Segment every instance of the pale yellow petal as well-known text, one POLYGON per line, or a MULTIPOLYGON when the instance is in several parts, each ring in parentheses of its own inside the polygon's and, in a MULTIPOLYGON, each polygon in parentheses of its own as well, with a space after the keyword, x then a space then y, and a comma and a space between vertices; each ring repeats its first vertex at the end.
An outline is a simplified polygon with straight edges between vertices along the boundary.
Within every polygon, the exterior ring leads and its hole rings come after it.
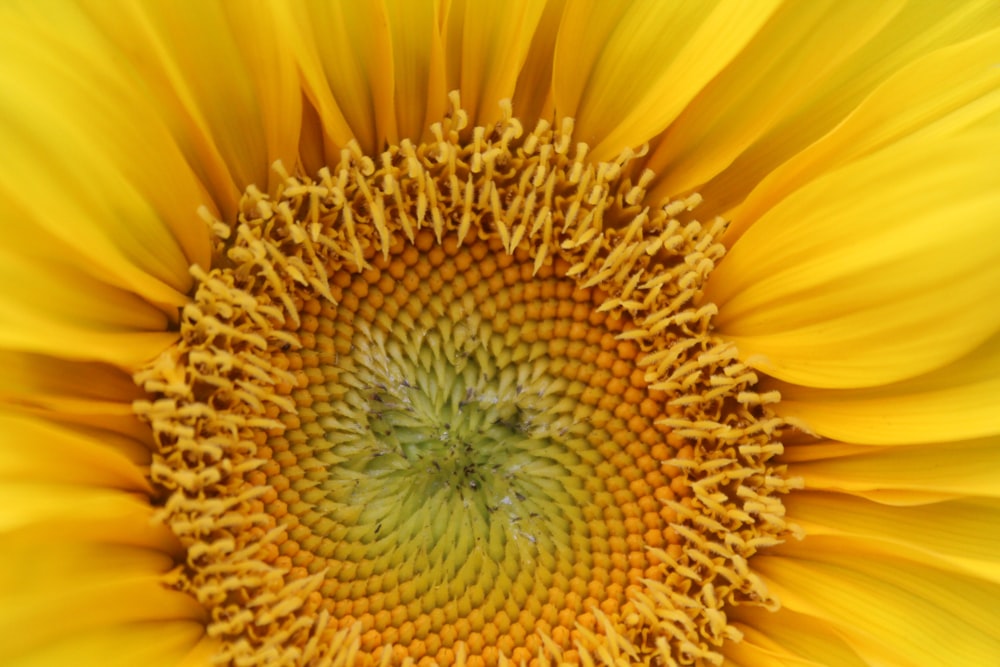
POLYGON ((561 28, 555 54, 553 77, 556 113, 576 117, 576 135, 594 146, 593 156, 598 159, 614 158, 625 148, 644 143, 671 123, 712 78, 716 76, 756 33, 778 5, 771 2, 662 2, 641 0, 633 3, 569 3, 561 28))
POLYGON ((957 362, 928 374, 887 386, 853 390, 805 388, 780 382, 769 382, 766 387, 782 393, 781 414, 801 420, 814 433, 843 441, 864 444, 910 444, 964 440, 1000 434, 1000 411, 997 407, 1000 394, 1000 336, 996 336, 957 362))
POLYGON ((776 205, 744 234, 710 278, 705 297, 719 305, 718 332, 738 345, 742 357, 755 367, 783 380, 814 387, 863 387, 899 381, 943 366, 974 349, 1000 328, 1000 310, 989 305, 1000 291, 1000 244, 983 242, 1000 234, 1000 170, 995 169, 1000 132, 993 131, 939 140, 932 137, 904 143, 817 179, 776 205))
POLYGON ((988 665, 1000 654, 1000 609, 994 602, 1000 598, 1000 585, 975 578, 941 570, 930 561, 914 561, 887 551, 872 550, 851 539, 809 536, 804 541, 786 544, 778 549, 754 556, 753 569, 764 576, 769 589, 781 600, 783 608, 828 622, 862 657, 874 664, 903 666, 934 665, 988 665))

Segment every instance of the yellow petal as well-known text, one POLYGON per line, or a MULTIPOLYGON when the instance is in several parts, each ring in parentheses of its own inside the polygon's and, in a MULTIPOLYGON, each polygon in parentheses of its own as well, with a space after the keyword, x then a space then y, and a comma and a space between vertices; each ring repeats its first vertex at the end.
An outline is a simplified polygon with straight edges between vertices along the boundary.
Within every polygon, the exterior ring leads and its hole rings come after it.
POLYGON ((1000 497, 1000 439, 994 438, 958 442, 947 442, 887 448, 855 445, 813 443, 787 447, 782 459, 789 463, 789 475, 803 478, 807 489, 838 491, 867 496, 874 492, 911 492, 907 497, 922 497, 923 501, 968 496, 1000 497))
POLYGON ((53 535, 47 542, 5 542, 4 552, 0 557, 0 587, 4 592, 4 605, 0 607, 0 634, 5 640, 0 646, 0 663, 9 664, 9 659, 75 634, 123 624, 150 621, 197 621, 203 619, 204 611, 194 598, 166 587, 161 577, 173 564, 172 559, 162 553, 128 546, 70 542, 53 535))
MULTIPOLYGON (((277 25, 271 7, 264 3, 223 3, 222 7, 231 26, 232 35, 239 53, 246 62, 245 67, 254 86, 256 99, 259 105, 267 167, 279 159, 291 169, 298 163, 302 102, 300 79, 297 65, 286 44, 288 35, 271 27, 277 25)), ((267 187, 270 192, 278 177, 273 171, 267 170, 268 184, 256 183, 262 188, 267 187)))
POLYGON ((204 625, 189 621, 155 621, 147 622, 125 623, 53 638, 43 646, 4 662, 8 667, 51 667, 59 665, 72 665, 80 667, 186 667, 205 667, 211 663, 207 654, 195 656, 193 661, 185 662, 202 643, 198 639, 204 635, 204 625))
POLYGON ((5 148, 0 189, 7 210, 3 231, 8 243, 43 229, 93 263, 81 268, 119 287, 126 287, 156 302, 177 303, 190 284, 187 267, 191 262, 207 262, 209 246, 205 227, 194 216, 198 206, 212 204, 136 75, 127 65, 128 59, 114 49, 86 18, 72 5, 49 6, 42 2, 1 9, 6 34, 0 49, 0 85, 18 93, 5 96, 0 109, 0 144, 5 148), (72 67, 52 53, 71 53, 72 67), (51 21, 56 12, 61 20, 51 21))
POLYGON ((989 305, 1000 290, 1000 244, 982 242, 1000 233, 996 213, 1000 208, 1000 170, 994 169, 1000 133, 993 131, 939 140, 932 137, 903 143, 813 181, 775 206, 742 236, 710 278, 705 297, 719 305, 718 331, 737 344, 744 359, 753 366, 783 380, 814 387, 865 387, 901 380, 938 368, 969 352, 1000 328, 1000 310, 989 305))
POLYGON ((733 222, 726 238, 733 241, 771 206, 796 189, 823 173, 909 137, 945 136, 958 131, 1000 108, 1000 68, 995 66, 996 54, 1000 48, 1000 30, 994 30, 983 35, 931 53, 910 63, 879 86, 836 128, 768 174, 743 203, 727 215, 733 222))
MULTIPOLYGON (((87 12, 119 50, 119 69, 133 64, 136 77, 147 85, 146 94, 154 100, 192 167, 211 190, 212 197, 226 217, 235 217, 237 199, 249 183, 265 188, 271 174, 270 165, 279 158, 291 166, 297 162, 300 90, 292 55, 285 45, 292 37, 274 29, 275 23, 266 5, 247 7, 217 3, 180 2, 174 3, 135 3, 117 7, 100 1, 88 3, 87 12)), ((169 173, 159 167, 156 173, 169 173)))
POLYGON ((805 388, 778 382, 767 383, 767 389, 777 389, 782 393, 781 414, 798 419, 814 432, 827 437, 860 444, 910 444, 964 440, 1000 434, 1000 412, 997 408, 997 398, 1000 394, 1000 336, 995 336, 982 346, 953 364, 919 377, 881 387, 851 390, 805 388))
POLYGON ((48 421, 24 416, 0 413, 0 438, 6 445, 0 449, 0 479, 10 480, 76 483, 99 487, 141 492, 152 492, 140 468, 117 448, 64 427, 57 426, 48 421), (35 443, 46 443, 43 448, 35 443))
POLYGON ((149 428, 136 417, 131 407, 132 401, 143 396, 133 383, 128 373, 107 364, 71 362, 40 355, 30 355, 0 350, 0 402, 15 407, 21 415, 38 415, 44 420, 76 425, 72 432, 84 432, 113 448, 136 464, 148 463, 151 438, 149 428))
POLYGON ((166 332, 170 322, 163 310, 142 299, 134 293, 97 280, 70 263, 52 263, 45 256, 29 257, 0 248, 0 281, 6 286, 0 297, 0 347, 80 359, 98 359, 126 365, 149 360, 173 340, 174 335, 166 332))
POLYGON ((284 33, 295 36, 286 46, 296 55, 302 69, 303 83, 310 98, 318 111, 329 142, 327 160, 335 163, 338 149, 354 137, 365 152, 372 153, 382 149, 381 139, 397 136, 393 82, 392 43, 384 4, 375 2, 347 3, 292 4, 278 9, 286 12, 284 33))
MULTIPOLYGON (((552 93, 559 116, 577 117, 591 72, 597 67, 604 45, 630 11, 634 11, 632 2, 600 2, 596 0, 586 0, 582 2, 567 3, 558 29, 553 60, 552 93)), ((599 140, 599 135, 583 137, 592 141, 599 140)))
POLYGON ((956 572, 970 574, 1000 583, 1000 561, 997 554, 998 538, 1000 534, 1000 498, 967 498, 910 506, 891 506, 839 493, 806 491, 797 491, 784 500, 788 518, 810 535, 830 535, 917 549, 940 557, 941 565, 950 564, 956 572))
POLYGON ((499 101, 513 97, 518 75, 522 68, 544 8, 544 3, 527 0, 500 3, 464 2, 450 3, 447 18, 446 61, 448 88, 460 90, 463 108, 467 111, 472 122, 484 125, 498 119, 500 115, 499 101))
POLYGON ((929 562, 918 562, 895 556, 891 552, 867 549, 851 539, 809 536, 802 543, 789 543, 777 549, 782 555, 758 554, 753 561, 754 570, 762 574, 770 590, 781 599, 783 608, 825 621, 871 664, 898 665, 990 665, 1000 653, 1000 609, 996 604, 1000 591, 1000 585, 938 569, 929 562))
MULTIPOLYGON (((552 91, 553 85, 553 63, 557 38, 566 4, 566 0, 555 0, 546 2, 523 66, 521 70, 513 97, 513 108, 516 115, 523 120, 530 121, 541 118, 550 118, 554 116, 552 91)), ((612 5, 619 3, 606 3, 612 5)))
POLYGON ((65 401, 113 403, 123 406, 114 410, 119 413, 130 412, 129 407, 132 401, 145 396, 136 386, 129 373, 111 365, 96 363, 70 362, 45 356, 0 351, 0 398, 20 403, 29 402, 46 406, 57 410, 63 405, 58 402, 65 401))
POLYGON ((661 196, 690 191, 722 171, 765 133, 793 113, 800 112, 806 101, 825 87, 827 78, 831 77, 898 14, 901 2, 882 2, 877 4, 806 2, 783 4, 736 58, 693 100, 667 130, 650 157, 649 166, 658 173, 660 180, 654 191, 661 196))
MULTIPOLYGON (((932 2, 887 2, 785 3, 784 35, 761 34, 759 43, 751 45, 733 61, 732 69, 715 79, 705 94, 689 105, 687 125, 691 137, 664 137, 661 150, 670 150, 668 144, 677 139, 689 155, 673 170, 668 156, 654 160, 653 166, 671 169, 670 182, 651 189, 652 196, 675 196, 694 188, 704 196, 705 204, 698 208, 702 215, 721 213, 733 208, 774 169, 837 126, 880 84, 926 55, 1000 27, 1000 5, 980 0, 950 2, 947 13, 932 2), (780 49, 789 36, 803 40, 786 54, 773 52, 770 48, 780 49), (741 78, 762 76, 761 85, 744 89, 741 78), (736 111, 735 118, 720 116, 719 103, 736 111), (704 165, 699 158, 702 137, 709 143, 704 165), (692 179, 685 178, 684 168, 692 170, 692 179), (704 118, 709 127, 702 126, 697 119, 704 118), (758 73, 757 67, 761 62, 766 71, 758 73), (734 90, 733 98, 725 95, 730 88, 734 90), (851 20, 848 25, 841 23, 842 17, 851 20), (804 21, 794 28, 798 16, 804 21), (812 27, 813 19, 823 24, 812 27)), ((964 84, 946 78, 926 81, 932 96, 948 97, 950 88, 962 89, 964 84)), ((904 117, 908 98, 896 99, 893 107, 904 117)), ((929 93, 913 93, 918 108, 929 93)), ((894 113, 879 123, 884 128, 891 127, 894 113)))
POLYGON ((388 0, 386 5, 392 48, 392 80, 394 84, 394 107, 399 136, 416 140, 423 136, 429 124, 439 121, 446 110, 445 49, 440 27, 442 20, 440 3, 414 2, 407 0, 388 0))
POLYGON ((724 647, 726 658, 746 667, 762 667, 769 665, 795 667, 824 667, 832 664, 838 667, 869 667, 824 621, 782 609, 775 612, 761 608, 740 606, 733 609, 731 619, 744 636, 742 642, 734 642, 724 647))
POLYGON ((150 549, 161 555, 178 553, 179 546, 175 537, 164 526, 154 523, 152 517, 153 511, 146 497, 113 489, 106 489, 77 485, 37 482, 21 482, 5 481, 0 493, 4 505, 0 510, 0 526, 5 546, 13 549, 14 544, 23 544, 25 549, 33 548, 31 544, 60 540, 78 545, 82 548, 89 543, 96 549, 104 542, 150 549))
POLYGON ((558 40, 554 66, 555 108, 560 115, 575 115, 577 136, 595 146, 593 157, 600 159, 614 157, 624 148, 642 144, 668 125, 718 72, 735 56, 773 12, 777 3, 767 2, 663 3, 654 0, 629 3, 569 3, 558 40))

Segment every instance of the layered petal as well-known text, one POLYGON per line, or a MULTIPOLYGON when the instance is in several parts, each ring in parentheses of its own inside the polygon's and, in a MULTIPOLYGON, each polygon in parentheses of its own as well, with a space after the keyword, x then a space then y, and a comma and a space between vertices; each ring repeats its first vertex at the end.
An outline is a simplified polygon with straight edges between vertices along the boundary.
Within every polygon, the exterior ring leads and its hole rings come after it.
POLYGON ((251 183, 263 188, 271 178, 270 165, 280 159, 290 166, 297 165, 301 96, 295 61, 282 40, 282 33, 273 29, 275 20, 267 4, 257 3, 251 5, 220 3, 206 4, 186 1, 175 3, 135 3, 117 7, 103 2, 86 2, 86 11, 117 50, 120 69, 130 70, 143 82, 142 91, 147 102, 153 102, 191 167, 210 190, 212 200, 224 215, 234 216, 239 194, 251 183))
MULTIPOLYGON (((866 3, 861 1, 786 3, 741 54, 687 108, 683 117, 655 145, 649 166, 665 175, 650 191, 659 198, 696 190, 704 196, 703 214, 725 213, 733 208, 772 171, 842 123, 877 88, 924 57, 1000 27, 1000 7, 988 1, 972 0, 950 4, 947 13, 931 3, 913 2, 866 3)), ((945 71, 930 67, 920 89, 892 98, 893 113, 880 118, 877 133, 899 127, 905 135, 911 101, 919 108, 928 97, 960 97, 968 92, 959 64, 950 78, 945 71)), ((845 143, 846 154, 853 148, 845 143)))
POLYGON ((141 469, 132 458, 143 448, 140 444, 107 437, 103 442, 67 427, 59 427, 43 419, 14 414, 0 414, 0 430, 8 442, 20 445, 0 448, 0 479, 7 480, 55 482, 73 484, 84 484, 105 489, 117 489, 143 493, 152 491, 141 469), (51 466, 53 460, 61 461, 61 466, 51 466))
POLYGON ((46 643, 30 653, 14 656, 4 663, 10 667, 50 667, 54 665, 78 665, 82 667, 134 667, 139 664, 148 667, 203 667, 211 662, 212 652, 217 649, 219 641, 204 639, 204 627, 196 622, 153 620, 108 625, 92 631, 73 632, 47 639, 46 643))
POLYGON ((987 131, 940 139, 930 137, 904 143, 816 179, 774 206, 742 236, 709 280, 705 298, 719 305, 718 328, 753 366, 779 379, 811 387, 867 387, 904 380, 946 365, 974 349, 1000 328, 1000 311, 988 305, 1000 290, 1000 245, 984 242, 1000 232, 995 212, 1000 208, 1000 172, 994 168, 1000 132, 987 131))
POLYGON ((517 82, 512 102, 515 113, 523 119, 550 118, 554 117, 552 87, 554 53, 560 30, 560 25, 566 5, 566 0, 553 0, 546 3, 517 82))
POLYGON ((818 1, 805 3, 783 3, 732 62, 690 102, 657 141, 648 165, 659 173, 655 190, 664 194, 686 192, 701 185, 721 172, 765 134, 796 111, 832 77, 897 16, 903 5, 902 1, 878 3, 818 1))
MULTIPOLYGON (((394 101, 392 38, 384 3, 359 3, 289 4, 276 8, 285 34, 297 34, 298 38, 286 47, 295 55, 302 72, 303 86, 319 116, 327 143, 327 162, 336 162, 337 151, 354 138, 367 153, 380 147, 380 137, 396 136, 397 131, 394 101)), ((422 53, 415 67, 425 68, 429 53, 422 53)))
POLYGON ((828 535, 873 544, 884 543, 890 548, 894 545, 918 550, 938 558, 940 567, 1000 582, 1000 559, 996 556, 1000 523, 1000 499, 970 496, 962 496, 948 500, 905 505, 891 505, 859 497, 833 492, 802 491, 792 495, 785 503, 789 518, 810 535, 828 535))
POLYGON ((446 59, 448 90, 461 90, 462 105, 474 124, 487 125, 499 119, 501 114, 498 102, 513 97, 518 78, 527 56, 544 10, 544 3, 522 0, 500 3, 483 3, 472 0, 449 3, 446 25, 446 59))
POLYGON ((958 442, 944 442, 888 448, 836 443, 812 443, 787 446, 782 459, 789 462, 791 474, 803 479, 807 489, 835 491, 905 503, 924 502, 969 496, 999 497, 1000 485, 1000 441, 996 437, 958 442))
POLYGON ((623 3, 585 2, 567 4, 555 51, 553 69, 553 88, 556 112, 561 116, 575 116, 577 135, 595 147, 592 155, 597 159, 613 158, 625 148, 639 146, 664 129, 719 71, 723 69, 760 28, 778 5, 771 2, 740 3, 723 1, 710 3, 660 3, 656 1, 623 3))
POLYGON ((35 415, 41 419, 79 426, 85 430, 101 431, 100 440, 117 446, 133 462, 148 463, 151 437, 147 426, 139 421, 132 410, 131 402, 141 396, 129 373, 107 363, 74 362, 47 356, 5 351, 0 351, 0 402, 8 406, 15 405, 19 413, 35 415))
POLYGON ((783 609, 772 611, 749 607, 738 607, 733 610, 732 617, 736 627, 743 635, 743 639, 725 647, 726 665, 745 667, 823 667, 829 665, 840 667, 868 667, 867 663, 822 620, 783 609))
POLYGON ((81 429, 59 426, 48 420, 6 412, 0 416, 0 518, 0 590, 4 591, 0 612, 0 661, 4 664, 46 664, 44 660, 77 652, 74 664, 127 664, 114 662, 144 655, 146 650, 131 642, 134 631, 151 640, 144 628, 159 627, 163 635, 148 646, 160 648, 154 664, 174 664, 193 647, 202 632, 203 609, 192 597, 164 586, 165 577, 183 551, 175 536, 164 525, 154 522, 148 494, 152 490, 142 469, 129 459, 127 450, 81 429), (119 647, 108 642, 113 635, 122 639, 119 647))
POLYGON ((790 543, 754 558, 754 569, 763 575, 770 590, 780 598, 784 609, 816 618, 831 627, 869 664, 915 667, 923 665, 988 665, 1000 652, 1000 611, 994 603, 1000 593, 1000 584, 942 569, 935 559, 897 548, 881 549, 854 539, 809 536, 802 542, 790 543))
MULTIPOLYGON (((767 389, 776 389, 782 393, 782 415, 796 419, 812 432, 828 437, 861 444, 910 444, 958 441, 1000 434, 1000 411, 997 398, 1000 394, 1000 336, 994 336, 982 346, 954 363, 929 373, 897 383, 862 389, 820 389, 803 387, 781 382, 766 382, 767 389)), ((990 308, 989 304, 980 304, 979 308, 990 308)))
POLYGON ((880 85, 842 122, 824 136, 767 174, 743 203, 726 214, 733 222, 726 236, 731 243, 770 208, 794 190, 825 172, 909 138, 943 137, 958 132, 1000 111, 1000 68, 996 67, 996 54, 1000 47, 1000 29, 930 53, 908 64, 880 85))
MULTIPOLYGON (((129 290, 113 286, 86 273, 79 265, 90 263, 73 252, 71 258, 51 264, 51 255, 25 255, 23 248, 2 248, 0 252, 0 280, 6 286, 0 298, 0 347, 32 353, 54 355, 87 361, 96 360, 134 366, 150 358, 173 342, 175 335, 168 332, 171 320, 162 310, 129 290), (25 280, 24 275, 31 275, 33 279, 25 280)), ((58 243, 51 239, 48 244, 52 248, 58 247, 58 243)))
POLYGON ((44 5, 21 13, 3 10, 6 35, 0 50, 0 78, 7 94, 0 105, 0 144, 3 155, 0 191, 6 206, 0 225, 5 240, 0 255, 0 279, 7 286, 0 295, 0 346, 81 359, 117 360, 126 365, 150 357, 173 339, 160 333, 192 284, 187 266, 210 261, 206 229, 195 214, 199 206, 211 206, 211 201, 146 94, 143 81, 121 63, 119 54, 78 9, 66 6, 58 25, 44 19, 44 5), (71 66, 53 55, 63 50, 76 54, 71 66))

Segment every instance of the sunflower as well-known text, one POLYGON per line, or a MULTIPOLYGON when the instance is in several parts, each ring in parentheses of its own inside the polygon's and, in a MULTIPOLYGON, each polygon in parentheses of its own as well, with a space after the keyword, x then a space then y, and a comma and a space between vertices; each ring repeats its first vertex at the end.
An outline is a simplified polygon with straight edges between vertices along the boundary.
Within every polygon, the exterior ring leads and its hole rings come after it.
POLYGON ((0 663, 7 665, 844 665, 989 665, 1000 659, 1000 168, 1000 5, 994 2, 641 2, 571 2, 4 3, 0 47, 3 242, 0 246, 0 663))

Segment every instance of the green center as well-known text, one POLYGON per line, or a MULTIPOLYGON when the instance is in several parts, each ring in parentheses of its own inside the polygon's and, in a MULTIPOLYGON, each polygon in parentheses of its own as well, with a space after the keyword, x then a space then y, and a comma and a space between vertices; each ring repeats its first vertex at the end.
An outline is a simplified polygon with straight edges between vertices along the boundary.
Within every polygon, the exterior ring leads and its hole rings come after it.
POLYGON ((454 587, 453 596, 480 577, 457 576, 475 553, 494 570, 502 564, 511 576, 534 571, 540 550, 551 553, 556 544, 568 545, 572 536, 586 540, 589 532, 580 509, 590 503, 582 482, 591 466, 580 457, 590 450, 574 436, 590 431, 586 425, 572 423, 576 402, 551 389, 558 380, 549 372, 549 358, 531 359, 529 344, 491 350, 486 326, 470 331, 465 312, 435 316, 427 313, 413 330, 399 325, 388 330, 360 325, 353 334, 350 358, 341 360, 334 387, 348 388, 328 418, 319 421, 332 445, 323 458, 329 473, 322 485, 329 502, 327 516, 344 529, 344 540, 363 547, 363 559, 377 559, 398 550, 409 555, 403 561, 425 564, 435 585, 454 587), (465 327, 467 335, 455 336, 455 327, 465 327))

